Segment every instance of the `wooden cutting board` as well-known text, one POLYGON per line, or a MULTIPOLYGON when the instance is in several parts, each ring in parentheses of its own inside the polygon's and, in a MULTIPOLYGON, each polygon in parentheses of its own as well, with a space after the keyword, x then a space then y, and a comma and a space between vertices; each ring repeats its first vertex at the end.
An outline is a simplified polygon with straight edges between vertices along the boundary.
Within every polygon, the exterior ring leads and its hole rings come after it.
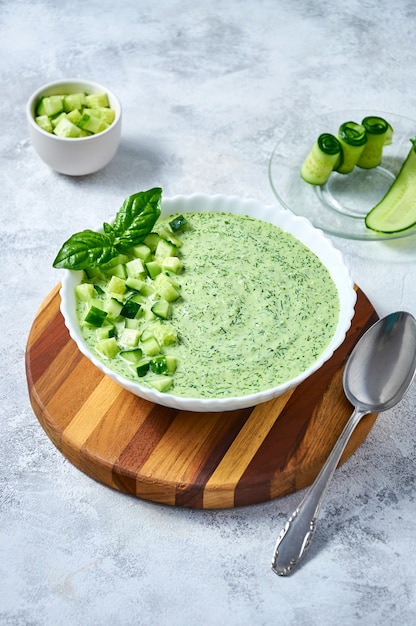
MULTIPOLYGON (((191 413, 155 405, 124 390, 101 372, 82 355, 68 335, 60 309, 59 284, 40 306, 29 335, 26 353, 26 372, 31 404, 38 419, 49 438, 68 460, 92 478, 120 491, 148 500, 175 506, 198 508, 228 508, 264 502, 304 488, 313 482, 351 413, 352 408, 343 393, 342 376, 346 359, 361 334, 379 318, 363 291, 357 290, 356 313, 344 343, 321 369, 294 390, 276 399, 252 408, 222 413, 191 413)), ((341 463, 351 456, 368 434, 376 419, 376 413, 365 417, 356 429, 342 458, 341 463)))

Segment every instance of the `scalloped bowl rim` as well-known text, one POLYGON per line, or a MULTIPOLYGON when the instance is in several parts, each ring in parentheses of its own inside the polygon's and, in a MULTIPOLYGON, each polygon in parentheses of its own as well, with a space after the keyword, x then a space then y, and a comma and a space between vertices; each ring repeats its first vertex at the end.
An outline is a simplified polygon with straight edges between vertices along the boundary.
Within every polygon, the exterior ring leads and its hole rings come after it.
POLYGON ((222 398, 200 398, 176 396, 169 393, 164 393, 126 379, 112 370, 91 351, 84 340, 76 317, 75 288, 82 276, 82 272, 65 270, 62 279, 60 292, 61 300, 60 309, 70 336, 75 342, 80 352, 105 374, 122 387, 140 397, 157 404, 180 410, 200 412, 215 412, 235 410, 250 407, 270 400, 285 393, 298 385, 320 368, 343 342, 353 320, 356 295, 352 278, 341 253, 323 233, 304 217, 297 216, 279 205, 266 205, 256 200, 218 194, 212 196, 200 193, 195 193, 187 196, 179 195, 162 199, 162 216, 177 213, 211 211, 237 213, 254 217, 271 223, 292 234, 314 252, 328 269, 337 289, 340 302, 340 314, 332 340, 316 361, 310 367, 294 378, 284 383, 271 388, 247 395, 222 398))

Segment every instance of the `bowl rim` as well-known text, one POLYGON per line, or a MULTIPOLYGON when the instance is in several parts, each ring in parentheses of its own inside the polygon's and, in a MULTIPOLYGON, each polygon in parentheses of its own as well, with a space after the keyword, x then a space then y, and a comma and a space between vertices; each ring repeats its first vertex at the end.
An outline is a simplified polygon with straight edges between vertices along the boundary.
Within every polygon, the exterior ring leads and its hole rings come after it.
MULTIPOLYGON (((41 135, 47 137, 53 141, 68 142, 71 144, 86 142, 90 142, 109 133, 120 123, 122 115, 122 107, 121 102, 115 92, 102 84, 92 80, 79 78, 66 78, 49 82, 42 85, 33 92, 28 99, 26 105, 26 116, 30 127, 41 135), (94 92, 102 91, 107 93, 114 106, 110 107, 115 110, 115 118, 111 125, 103 131, 97 134, 84 137, 62 137, 46 131, 35 122, 34 115, 36 103, 45 92, 56 88, 63 87, 70 84, 85 85, 85 87, 91 87, 97 91, 94 92)), ((74 93, 74 91, 68 91, 68 93, 74 93)))
POLYGON ((106 366, 88 347, 84 340, 76 317, 74 288, 82 276, 82 271, 63 270, 60 293, 61 301, 60 309, 70 335, 84 355, 105 374, 128 391, 155 404, 186 411, 201 412, 223 412, 251 407, 273 399, 292 389, 308 378, 330 359, 336 350, 343 342, 352 322, 357 295, 352 277, 341 252, 323 232, 312 225, 308 219, 294 214, 278 204, 268 205, 257 200, 230 195, 194 193, 189 195, 177 195, 162 198, 162 216, 186 210, 177 208, 182 204, 198 204, 197 211, 205 204, 221 203, 224 212, 235 206, 244 207, 244 211, 230 211, 246 215, 263 209, 267 215, 271 212, 282 223, 277 225, 283 230, 292 234, 316 254, 327 268, 336 285, 340 301, 340 313, 335 331, 329 345, 306 370, 294 378, 274 387, 242 396, 219 398, 201 398, 178 396, 148 387, 125 378, 106 366), (331 267, 324 259, 331 259, 331 267))

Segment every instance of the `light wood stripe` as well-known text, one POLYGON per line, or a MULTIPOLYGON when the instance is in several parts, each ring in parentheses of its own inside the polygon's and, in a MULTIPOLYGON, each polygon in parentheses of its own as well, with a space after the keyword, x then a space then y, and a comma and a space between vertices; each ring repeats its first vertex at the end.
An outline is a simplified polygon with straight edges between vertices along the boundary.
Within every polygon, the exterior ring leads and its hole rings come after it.
POLYGON ((221 506, 234 507, 235 487, 269 432, 279 415, 295 390, 291 390, 284 395, 255 407, 249 418, 207 483, 204 490, 203 503, 204 508, 215 508, 221 506), (225 491, 223 485, 228 485, 225 491))

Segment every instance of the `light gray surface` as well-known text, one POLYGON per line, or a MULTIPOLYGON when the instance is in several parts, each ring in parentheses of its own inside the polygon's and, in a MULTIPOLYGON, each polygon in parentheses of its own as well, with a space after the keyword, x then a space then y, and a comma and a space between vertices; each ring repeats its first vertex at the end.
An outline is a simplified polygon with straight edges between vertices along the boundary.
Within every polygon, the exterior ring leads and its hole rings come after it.
MULTIPOLYGON (((271 572, 270 563, 277 534, 302 494, 243 509, 205 512, 170 508, 127 497, 100 485, 78 471, 52 445, 35 418, 27 396, 24 359, 27 337, 38 307, 60 278, 50 265, 60 245, 72 232, 99 224, 114 213, 126 195, 158 184, 166 196, 196 192, 234 194, 275 203, 267 175, 268 158, 288 119, 309 117, 336 109, 373 107, 416 119, 414 85, 416 8, 411 0, 330 2, 283 0, 142 1, 76 0, 69 2, 0 2, 1 114, 1 314, 2 342, 0 446, 0 623, 8 626, 73 625, 278 625, 299 626, 412 623, 416 620, 415 385, 400 405, 382 416, 355 455, 334 475, 310 555, 292 578, 282 579, 271 572), (124 109, 122 143, 116 158, 106 169, 89 177, 72 179, 52 173, 33 153, 25 123, 25 100, 41 84, 67 76, 86 77, 108 85, 120 96, 124 109)), ((353 276, 381 314, 402 308, 416 314, 416 237, 389 244, 332 240, 345 254, 353 276)))

